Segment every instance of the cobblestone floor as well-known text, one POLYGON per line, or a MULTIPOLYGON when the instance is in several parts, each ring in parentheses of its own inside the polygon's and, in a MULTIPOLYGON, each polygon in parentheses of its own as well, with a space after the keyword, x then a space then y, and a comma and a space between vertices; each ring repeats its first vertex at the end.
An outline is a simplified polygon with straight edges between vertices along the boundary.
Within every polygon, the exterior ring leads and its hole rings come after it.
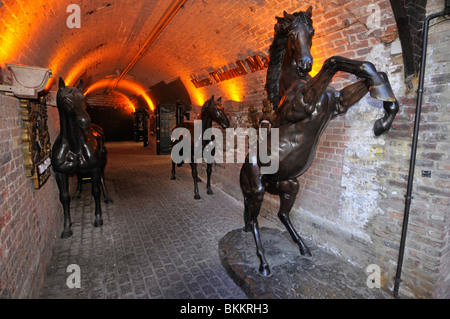
MULTIPOLYGON (((200 183, 202 200, 194 200, 192 178, 187 168, 177 169, 177 181, 170 180, 170 156, 155 156, 152 147, 144 148, 141 143, 130 142, 108 143, 108 161, 105 175, 108 191, 115 203, 107 205, 102 203, 104 226, 94 229, 94 204, 89 185, 85 183, 81 199, 71 201, 73 236, 67 240, 58 238, 51 263, 47 271, 41 298, 221 298, 246 299, 245 293, 232 281, 221 264, 218 252, 218 241, 230 230, 242 227, 242 205, 220 190, 213 187, 215 195, 206 195, 205 183, 200 183), (81 288, 69 289, 66 282, 71 273, 66 270, 71 263, 80 266, 81 288)), ((75 184, 71 181, 71 194, 75 193, 75 184)))
MULTIPOLYGON (((170 180, 171 166, 169 155, 157 156, 152 145, 144 149, 142 143, 128 142, 108 143, 108 162, 106 170, 106 180, 108 191, 115 203, 107 205, 102 203, 104 226, 94 228, 94 202, 90 192, 90 184, 85 184, 81 199, 71 201, 73 237, 66 239, 57 239, 52 260, 49 266, 41 295, 42 299, 201 299, 248 299, 243 291, 226 272, 219 255, 219 241, 229 232, 243 227, 243 204, 213 186, 214 195, 206 195, 205 181, 199 184, 202 200, 193 200, 193 184, 190 170, 187 166, 177 169, 177 181, 170 180), (71 263, 80 266, 81 287, 70 289, 67 285, 67 280, 72 273, 66 269, 71 263)), ((352 276, 365 283, 362 272, 347 265, 342 276, 334 276, 333 271, 309 272, 309 280, 299 280, 303 290, 311 290, 309 296, 340 295, 340 287, 347 287, 349 283, 340 281, 352 276), (319 286, 327 292, 313 291, 319 286)), ((358 289, 345 293, 350 299, 368 295, 366 290, 362 293, 358 289)), ((323 264, 343 263, 336 258, 327 254, 323 264)), ((274 224, 260 218, 260 227, 278 228, 274 224)), ((388 294, 375 292, 369 298, 390 298, 388 294)), ((71 183, 71 194, 75 194, 75 179, 71 183)), ((256 255, 252 253, 253 258, 258 265, 256 255)))

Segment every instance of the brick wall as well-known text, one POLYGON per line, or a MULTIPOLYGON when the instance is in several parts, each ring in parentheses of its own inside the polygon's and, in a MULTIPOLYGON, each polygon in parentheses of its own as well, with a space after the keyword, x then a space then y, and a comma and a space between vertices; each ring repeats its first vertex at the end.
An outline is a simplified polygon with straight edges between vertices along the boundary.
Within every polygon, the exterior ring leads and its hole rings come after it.
MULTIPOLYGON (((413 79, 414 89, 408 92, 403 76, 402 55, 391 55, 392 42, 398 35, 389 0, 363 0, 303 1, 281 0, 241 1, 208 0, 204 1, 188 1, 133 69, 131 75, 148 88, 161 81, 168 83, 179 77, 186 86, 194 104, 200 105, 212 95, 223 96, 233 127, 248 126, 247 111, 249 106, 262 107, 266 71, 262 70, 198 89, 191 82, 192 77, 205 77, 213 70, 225 71, 236 67, 236 61, 256 54, 267 56, 276 16, 313 6, 313 17, 316 33, 313 43, 314 71, 319 70, 325 58, 337 54, 350 58, 372 61, 378 69, 387 72, 402 107, 389 134, 375 138, 371 131, 373 122, 382 114, 380 104, 367 96, 344 115, 333 120, 322 136, 315 159, 309 171, 299 178, 301 189, 291 215, 297 230, 320 246, 363 269, 374 262, 382 267, 383 288, 392 288, 398 253, 414 116, 417 79, 413 79), (380 24, 375 28, 368 22, 373 13, 373 4, 379 9, 380 24)), ((167 7, 168 1, 115 1, 107 8, 102 1, 82 3, 82 29, 68 29, 66 25, 68 1, 43 1, 4 1, 0 11, 2 18, 0 25, 0 63, 14 63, 50 67, 56 80, 60 74, 73 86, 82 74, 93 82, 122 70, 138 51, 152 27, 167 7)), ((401 293, 418 297, 449 297, 450 254, 448 209, 450 199, 448 166, 449 94, 448 22, 444 22, 431 28, 428 67, 416 169, 401 293), (431 178, 421 177, 422 169, 431 171, 431 178)), ((2 144, 2 170, 11 170, 13 162, 18 181, 10 190, 3 184, 1 201, 3 223, 23 229, 36 225, 27 220, 37 214, 22 213, 26 206, 18 204, 8 216, 5 199, 17 185, 27 190, 19 190, 31 202, 29 211, 46 213, 45 205, 53 205, 53 199, 46 204, 36 200, 57 194, 53 180, 47 182, 44 189, 35 192, 19 172, 20 148, 18 144, 2 144), (17 208, 26 226, 10 222, 17 208)), ((2 258, 14 256, 20 270, 16 276, 11 262, 0 264, 3 283, 8 273, 8 282, 17 282, 19 288, 9 287, 6 295, 26 295, 26 288, 33 280, 28 277, 22 263, 36 262, 36 258, 22 256, 15 238, 2 253, 2 258)), ((212 181, 238 199, 242 200, 238 183, 240 165, 216 164, 212 181)), ((276 198, 267 194, 261 215, 275 221, 278 204, 276 198)), ((10 126, 1 126, 1 143, 11 136, 18 136, 19 125, 17 117, 10 126)), ((339 90, 355 78, 339 73, 332 83, 339 90)), ((428 0, 427 14, 442 10, 444 1, 428 0)), ((24 230, 24 245, 31 245, 29 232, 24 230)), ((19 236, 19 231, 10 236, 19 236)))
MULTIPOLYGON (((389 1, 337 1, 325 2, 310 2, 314 5, 313 18, 316 34, 313 40, 315 64, 314 71, 319 69, 325 58, 334 55, 341 55, 349 58, 372 61, 378 69, 387 73, 401 107, 390 132, 380 137, 374 137, 372 131, 373 122, 382 115, 379 103, 367 96, 349 110, 347 114, 332 121, 321 138, 314 162, 308 171, 298 179, 301 186, 291 216, 300 234, 312 240, 315 244, 328 250, 364 270, 370 264, 377 264, 382 268, 382 288, 392 290, 397 263, 409 163, 416 97, 417 78, 413 79, 414 89, 409 91, 404 79, 401 54, 391 55, 392 42, 397 38, 397 30, 389 1), (371 12, 367 6, 375 3, 380 7, 382 21, 379 28, 370 33, 366 22, 371 12)), ((450 29, 449 24, 443 23, 430 30, 430 56, 427 69, 427 92, 424 100, 414 184, 414 197, 410 212, 410 221, 400 294, 422 298, 437 297, 449 297, 449 224, 448 215, 450 202, 448 164, 449 157, 448 131, 449 127, 448 106, 449 91, 448 84, 448 57, 444 54, 448 39, 444 34, 450 29), (431 170, 431 178, 421 177, 422 170, 431 170)), ((226 105, 233 126, 248 126, 247 109, 251 104, 261 110, 264 95, 265 71, 259 71, 235 81, 245 81, 241 102, 231 102, 226 105)), ((239 184, 239 164, 214 164, 213 182, 236 198, 242 200, 239 184)), ((276 218, 279 203, 277 197, 266 194, 261 215, 281 225, 276 218)), ((282 15, 283 10, 290 12, 306 9, 307 3, 293 7, 290 1, 279 1, 269 16, 282 15)), ((354 76, 338 73, 331 85, 339 89, 355 80, 354 76)), ((227 90, 221 83, 203 89, 205 96, 227 90)), ((263 27, 273 33, 273 18, 259 23, 254 33, 263 27)), ((428 13, 443 10, 443 5, 438 1, 429 1, 428 13)), ((268 54, 267 41, 258 46, 252 45, 252 50, 268 54)), ((199 170, 204 177, 205 168, 199 170)))
MULTIPOLYGON (((19 102, 16 98, 0 93, 0 234, 0 298, 37 298, 42 286, 47 265, 51 257, 56 234, 60 234, 62 223, 62 215, 58 197, 58 190, 52 175, 41 189, 35 191, 31 179, 26 177, 21 137, 21 124, 19 102)), ((59 115, 50 106, 48 112, 50 134, 54 131, 55 118, 59 115)), ((52 142, 56 136, 52 134, 52 142)))

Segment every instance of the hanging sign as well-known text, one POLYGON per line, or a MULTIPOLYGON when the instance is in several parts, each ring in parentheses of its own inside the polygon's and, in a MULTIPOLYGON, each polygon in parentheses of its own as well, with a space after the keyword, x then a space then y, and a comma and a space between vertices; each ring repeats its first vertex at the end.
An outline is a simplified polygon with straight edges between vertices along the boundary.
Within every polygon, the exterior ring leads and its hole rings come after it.
POLYGON ((262 57, 262 58, 258 55, 254 55, 253 57, 249 57, 244 60, 238 60, 234 63, 238 66, 229 70, 224 71, 220 71, 216 70, 210 72, 208 77, 200 79, 190 79, 196 88, 207 86, 234 78, 248 74, 250 72, 255 72, 267 68, 269 64, 269 57, 262 57), (247 69, 245 66, 244 61, 247 65, 247 69))

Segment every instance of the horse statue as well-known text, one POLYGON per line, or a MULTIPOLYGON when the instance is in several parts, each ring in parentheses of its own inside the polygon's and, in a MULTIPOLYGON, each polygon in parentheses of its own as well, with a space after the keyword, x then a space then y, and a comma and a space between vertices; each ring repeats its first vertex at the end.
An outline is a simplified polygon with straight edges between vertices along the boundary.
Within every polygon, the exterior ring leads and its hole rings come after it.
MULTIPOLYGON (((224 128, 228 128, 230 124, 227 116, 221 103, 221 97, 214 101, 214 94, 210 99, 205 102, 201 110, 201 134, 197 134, 200 141, 194 141, 195 133, 195 124, 191 122, 183 122, 176 125, 173 130, 180 128, 184 128, 189 130, 191 138, 191 146, 190 163, 192 175, 194 182, 194 199, 201 199, 197 183, 202 181, 198 178, 197 169, 197 164, 195 161, 194 155, 195 143, 202 143, 201 146, 202 154, 206 146, 213 141, 209 139, 203 139, 203 136, 206 130, 211 128, 213 121, 217 123, 224 128)), ((207 194, 212 195, 213 193, 210 182, 211 181, 212 163, 207 163, 207 194)), ((172 171, 171 180, 176 180, 175 169, 176 163, 172 160, 172 171)), ((172 142, 172 148, 184 138, 181 135, 178 139, 172 142)), ((182 162, 177 165, 181 166, 182 162)))
POLYGON ((106 191, 104 180, 104 170, 106 163, 106 153, 104 133, 100 127, 94 124, 90 123, 90 117, 86 110, 86 100, 82 93, 83 83, 81 79, 76 88, 65 85, 64 79, 59 78, 59 88, 57 94, 57 106, 59 114, 60 124, 60 133, 54 143, 52 150, 51 160, 56 180, 60 193, 59 197, 63 206, 64 214, 64 229, 60 238, 67 238, 73 235, 71 228, 72 224, 70 216, 70 204, 71 198, 68 191, 68 176, 75 173, 80 181, 83 176, 91 176, 92 188, 92 194, 95 200, 95 217, 94 226, 98 227, 103 225, 100 198, 100 186, 102 187, 106 200, 111 201, 106 191))
MULTIPOLYGON (((284 11, 284 18, 277 17, 274 40, 270 52, 275 56, 270 56, 271 67, 279 70, 268 70, 267 80, 277 79, 277 83, 266 83, 269 98, 275 103, 279 97, 279 102, 276 106, 276 118, 269 134, 278 128, 279 140, 279 158, 271 157, 271 161, 278 160, 279 166, 277 173, 261 174, 262 165, 260 160, 250 161, 248 156, 240 171, 240 185, 244 198, 244 211, 245 231, 252 232, 255 240, 257 253, 260 261, 259 272, 264 276, 270 275, 270 268, 265 258, 257 220, 265 192, 279 196, 280 202, 278 217, 287 229, 294 242, 299 246, 301 255, 311 255, 310 251, 291 223, 289 215, 299 189, 297 178, 305 172, 312 163, 320 137, 330 120, 343 113, 369 92, 372 97, 382 101, 385 115, 376 121, 373 129, 376 137, 389 130, 399 108, 386 74, 377 71, 372 63, 365 61, 358 61, 336 56, 327 59, 319 73, 312 79, 308 74, 312 68, 312 57, 310 53, 314 31, 312 23, 312 8, 289 15, 284 11), (356 75, 360 80, 338 91, 328 86, 334 76, 339 70, 356 75), (279 50, 284 52, 274 52, 279 50)), ((271 147, 278 146, 268 145, 267 153, 271 155, 271 147)))

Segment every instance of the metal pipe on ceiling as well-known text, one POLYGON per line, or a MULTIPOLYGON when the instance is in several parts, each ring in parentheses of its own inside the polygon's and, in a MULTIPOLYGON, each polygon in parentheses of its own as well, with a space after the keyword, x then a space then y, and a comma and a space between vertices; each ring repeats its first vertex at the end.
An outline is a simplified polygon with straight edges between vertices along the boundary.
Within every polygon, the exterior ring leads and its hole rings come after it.
POLYGON ((178 12, 187 0, 174 0, 169 6, 159 20, 146 39, 142 47, 141 48, 132 60, 127 66, 120 74, 115 80, 111 88, 110 92, 114 91, 117 87, 119 83, 122 79, 139 60, 145 53, 152 44, 158 37, 164 29, 178 12))

